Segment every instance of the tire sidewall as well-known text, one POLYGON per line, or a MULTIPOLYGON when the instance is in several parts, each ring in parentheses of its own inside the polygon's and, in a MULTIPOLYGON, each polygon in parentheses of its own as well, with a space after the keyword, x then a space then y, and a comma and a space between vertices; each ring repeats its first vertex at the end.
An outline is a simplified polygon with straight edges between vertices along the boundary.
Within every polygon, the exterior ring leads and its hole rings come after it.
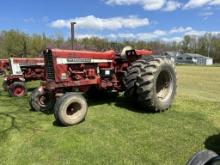
POLYGON ((47 111, 53 109, 53 107, 55 103, 55 99, 53 98, 52 97, 47 105, 41 105, 39 101, 40 96, 41 97, 45 94, 43 90, 42 92, 39 87, 38 89, 36 89, 32 92, 29 102, 31 108, 36 111, 47 111))
POLYGON ((157 108, 158 109, 168 109, 170 106, 175 96, 176 90, 176 78, 175 69, 172 67, 173 66, 166 63, 162 63, 158 68, 157 72, 155 73, 155 77, 153 83, 153 92, 154 102, 155 100, 154 104, 157 108), (158 98, 157 94, 157 90, 156 88, 157 84, 157 80, 161 72, 162 72, 164 71, 168 72, 169 76, 171 76, 171 84, 172 82, 171 88, 172 92, 170 96, 166 100, 162 101, 158 98))
POLYGON ((26 95, 27 91, 26 86, 25 88, 25 83, 23 82, 15 82, 9 86, 8 89, 9 95, 12 97, 22 97, 26 95), (18 87, 22 87, 23 89, 23 93, 19 95, 15 95, 14 92, 14 90, 18 87))
POLYGON ((71 95, 73 95, 73 93, 67 93, 65 94, 59 98, 57 100, 54 107, 54 116, 56 120, 60 123, 61 123, 59 120, 59 116, 58 115, 59 109, 58 108, 62 103, 62 101, 66 98, 71 95))
POLYGON ((57 116, 59 120, 62 124, 67 126, 70 125, 74 125, 80 123, 85 117, 86 116, 88 107, 87 104, 86 100, 81 96, 79 95, 70 95, 66 97, 62 100, 62 102, 58 108, 57 106, 57 116), (80 104, 82 108, 73 115, 71 115, 71 117, 66 114, 66 110, 68 106, 75 102, 76 102, 80 104))

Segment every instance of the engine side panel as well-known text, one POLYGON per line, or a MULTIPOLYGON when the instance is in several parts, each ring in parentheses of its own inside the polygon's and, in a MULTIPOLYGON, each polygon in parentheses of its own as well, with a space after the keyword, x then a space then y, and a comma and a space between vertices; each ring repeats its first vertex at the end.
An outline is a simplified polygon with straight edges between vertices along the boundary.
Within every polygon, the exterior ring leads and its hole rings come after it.
POLYGON ((80 91, 84 91, 93 85, 101 89, 107 90, 118 91, 123 91, 123 77, 127 69, 132 62, 139 59, 143 56, 150 56, 152 53, 152 51, 142 50, 133 50, 126 52, 126 58, 122 58, 113 51, 101 52, 80 51, 70 50, 48 49, 44 52, 46 74, 47 80, 41 84, 50 90, 58 89, 59 90, 66 88, 72 88, 77 89, 80 91))
POLYGON ((58 58, 52 57, 54 58, 53 63, 54 61, 54 65, 55 79, 56 82, 69 81, 75 81, 83 79, 91 79, 98 78, 100 70, 100 69, 105 68, 111 68, 112 66, 113 60, 100 59, 82 58, 69 58, 71 57, 65 58, 58 58))

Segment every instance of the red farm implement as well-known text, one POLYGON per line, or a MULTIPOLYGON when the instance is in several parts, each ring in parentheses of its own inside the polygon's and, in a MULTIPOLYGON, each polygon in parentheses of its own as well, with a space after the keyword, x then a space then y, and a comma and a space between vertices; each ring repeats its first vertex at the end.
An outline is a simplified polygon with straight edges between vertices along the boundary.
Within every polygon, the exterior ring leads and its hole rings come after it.
POLYGON ((19 97, 23 96, 25 95, 27 90, 25 86, 25 82, 36 80, 44 80, 44 59, 42 58, 10 58, 9 60, 10 68, 10 72, 12 72, 8 75, 6 77, 3 83, 3 88, 6 90, 8 90, 10 96, 19 97))

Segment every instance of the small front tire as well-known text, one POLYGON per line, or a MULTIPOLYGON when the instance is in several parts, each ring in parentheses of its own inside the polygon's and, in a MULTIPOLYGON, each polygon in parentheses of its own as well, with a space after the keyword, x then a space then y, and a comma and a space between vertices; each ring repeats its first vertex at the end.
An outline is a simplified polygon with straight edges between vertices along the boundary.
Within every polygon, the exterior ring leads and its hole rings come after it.
POLYGON ((2 84, 2 87, 4 91, 7 91, 8 89, 7 80, 4 80, 2 84))
POLYGON ((55 102, 55 96, 53 94, 45 92, 42 88, 39 88, 34 90, 29 98, 29 104, 32 110, 37 111, 42 111, 40 112, 52 110, 54 106, 55 102))
POLYGON ((54 115, 57 121, 63 125, 65 126, 69 126, 77 124, 84 120, 87 114, 88 108, 88 106, 86 100, 83 96, 79 94, 67 93, 58 100, 55 105, 54 111, 54 115))
POLYGON ((15 82, 13 83, 7 88, 10 96, 13 97, 23 97, 25 94, 26 96, 27 90, 25 86, 25 83, 23 82, 15 82))

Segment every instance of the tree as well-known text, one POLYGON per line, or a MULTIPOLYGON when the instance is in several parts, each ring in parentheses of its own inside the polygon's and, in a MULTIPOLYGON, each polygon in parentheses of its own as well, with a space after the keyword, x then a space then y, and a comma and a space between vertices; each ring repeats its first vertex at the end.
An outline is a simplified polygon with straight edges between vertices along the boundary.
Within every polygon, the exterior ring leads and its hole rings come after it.
MULTIPOLYGON (((220 62, 220 34, 210 34, 206 34, 201 36, 195 36, 189 35, 185 36, 182 42, 166 42, 158 40, 150 41, 135 41, 129 40, 114 42, 116 41, 110 41, 106 39, 96 37, 77 39, 75 41, 74 49, 80 50, 85 49, 83 50, 103 51, 113 49, 119 52, 126 46, 131 46, 136 49, 148 49, 162 51, 178 51, 182 50, 184 52, 198 53, 207 56, 213 57, 215 61, 220 62)), ((12 30, 8 31, 4 31, 0 32, 0 58, 13 56, 24 57, 26 56, 31 57, 38 56, 47 48, 54 48, 71 49, 71 44, 70 39, 64 39, 61 34, 57 34, 51 37, 48 37, 44 34, 41 35, 37 34, 29 35, 25 33, 21 32, 17 30, 12 30)))
POLYGON ((27 41, 29 40, 29 36, 26 34, 18 31, 12 30, 10 31, 3 31, 1 34, 2 40, 1 47, 4 51, 4 56, 9 56, 7 57, 14 55, 18 56, 22 56, 22 55, 27 53, 28 46, 27 41))

